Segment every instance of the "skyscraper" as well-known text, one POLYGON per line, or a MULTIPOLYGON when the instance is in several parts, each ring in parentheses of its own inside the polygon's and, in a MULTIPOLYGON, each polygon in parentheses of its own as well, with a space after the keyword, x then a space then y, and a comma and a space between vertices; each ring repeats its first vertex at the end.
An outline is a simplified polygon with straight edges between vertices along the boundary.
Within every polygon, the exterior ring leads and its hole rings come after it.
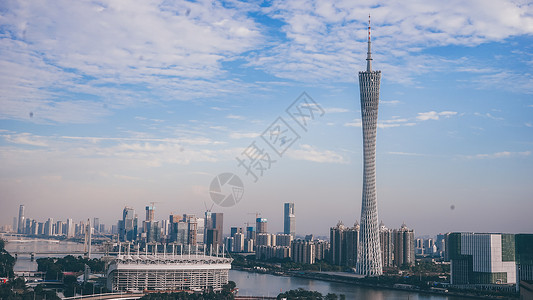
POLYGON ((122 220, 119 220, 119 235, 120 241, 135 241, 137 238, 137 217, 135 214, 134 209, 129 207, 125 207, 123 211, 123 216, 122 220))
POLYGON ((401 229, 393 231, 394 255, 394 265, 398 267, 406 267, 414 264, 415 260, 415 247, 414 230, 410 229, 404 224, 402 224, 401 229))
POLYGON ((18 228, 17 233, 19 233, 23 234, 24 232, 24 225, 25 225, 24 221, 25 217, 24 216, 24 211, 25 209, 24 205, 20 205, 19 210, 18 224, 18 228))
POLYGON ((360 233, 360 244, 358 248, 358 256, 356 270, 358 274, 372 276, 377 276, 382 274, 382 265, 378 223, 378 215, 377 208, 375 163, 376 151, 376 139, 378 108, 381 71, 372 71, 372 66, 370 28, 370 18, 369 16, 368 37, 367 70, 359 73, 359 77, 361 108, 362 119, 364 164, 362 202, 360 233))
POLYGON ((267 219, 265 218, 256 218, 256 233, 259 234, 263 233, 267 233, 267 219))
POLYGON ((206 247, 210 247, 211 245, 216 246, 223 246, 223 213, 213 213, 208 210, 205 214, 204 237, 204 243, 206 247))
POLYGON ((360 225, 356 222, 352 228, 347 227, 342 224, 342 222, 339 222, 336 227, 330 228, 330 241, 331 245, 330 252, 330 262, 336 265, 352 267, 356 266, 360 231, 360 225))
POLYGON ((380 233, 380 242, 382 261, 382 267, 393 267, 393 255, 394 251, 393 236, 393 232, 390 228, 389 230, 381 221, 379 235, 380 233))
POLYGON ((289 234, 295 237, 295 222, 294 207, 294 203, 285 203, 284 206, 284 234, 289 234))

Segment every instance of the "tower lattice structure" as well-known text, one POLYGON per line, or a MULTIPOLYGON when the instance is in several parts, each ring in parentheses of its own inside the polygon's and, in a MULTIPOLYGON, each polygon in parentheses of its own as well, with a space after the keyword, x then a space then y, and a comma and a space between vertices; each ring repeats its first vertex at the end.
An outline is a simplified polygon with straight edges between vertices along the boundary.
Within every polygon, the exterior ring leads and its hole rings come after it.
POLYGON ((380 248, 376 186, 376 170, 375 166, 376 154, 376 138, 381 71, 372 71, 372 65, 370 28, 370 18, 369 16, 368 37, 367 70, 359 73, 360 96, 361 104, 363 139, 363 156, 364 160, 363 181, 362 204, 360 224, 360 240, 358 250, 358 257, 356 267, 356 272, 361 275, 374 276, 382 275, 382 264, 380 248))

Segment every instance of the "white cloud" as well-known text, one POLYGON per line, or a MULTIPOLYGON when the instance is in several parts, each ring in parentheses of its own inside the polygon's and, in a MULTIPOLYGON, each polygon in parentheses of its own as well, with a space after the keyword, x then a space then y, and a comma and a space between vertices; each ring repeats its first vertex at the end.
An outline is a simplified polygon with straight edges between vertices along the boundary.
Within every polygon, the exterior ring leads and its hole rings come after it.
POLYGON ((299 149, 291 149, 286 152, 287 156, 293 159, 299 160, 303 160, 321 163, 347 163, 347 161, 342 155, 330 150, 319 150, 307 144, 302 144, 304 145, 300 145, 299 149))
POLYGON ((18 134, 11 134, 3 135, 4 138, 7 142, 15 144, 35 146, 46 147, 49 145, 48 141, 44 138, 40 136, 36 136, 29 133, 22 133, 18 134))
POLYGON ((28 113, 35 112, 34 122, 49 122, 82 123, 91 122, 110 114, 110 109, 134 105, 154 99, 173 100, 187 100, 192 98, 218 96, 247 89, 252 85, 224 77, 222 62, 236 58, 244 51, 256 48, 262 38, 257 24, 246 14, 253 6, 239 5, 232 7, 206 1, 193 2, 129 1, 127 5, 115 1, 74 2, 60 0, 37 3, 30 1, 7 1, 2 8, 2 37, 0 43, 0 118, 28 119, 28 113), (99 103, 87 100, 97 98, 99 103))
POLYGON ((324 108, 325 113, 341 113, 350 112, 350 110, 345 108, 339 108, 332 107, 328 108, 324 108))
POLYGON ((239 120, 243 120, 247 119, 243 116, 230 114, 231 115, 227 115, 226 118, 231 119, 239 120))
POLYGON ((413 76, 441 69, 455 62, 434 55, 420 54, 421 50, 428 47, 455 45, 464 45, 473 46, 492 41, 501 41, 511 36, 533 34, 533 6, 509 0, 487 2, 451 0, 445 3, 441 1, 425 1, 422 6, 420 2, 391 1, 376 3, 364 3, 351 1, 335 0, 326 2, 318 0, 295 0, 293 1, 274 1, 272 5, 263 9, 269 16, 287 23, 281 29, 290 42, 279 43, 273 40, 274 47, 265 53, 255 53, 249 57, 250 64, 263 69, 279 77, 303 81, 322 82, 325 78, 341 81, 351 81, 354 70, 364 70, 366 51, 366 23, 370 12, 373 22, 373 42, 375 67, 381 69, 388 79, 406 84, 414 84, 413 76))
POLYGON ((457 112, 451 111, 443 111, 441 112, 432 111, 428 112, 418 113, 418 116, 415 118, 420 121, 433 120, 439 120, 441 117, 448 118, 457 114, 457 112))
POLYGON ((504 120, 504 118, 498 117, 496 117, 492 115, 489 113, 482 114, 482 113, 475 112, 474 115, 476 116, 483 117, 495 120, 504 120))
POLYGON ((259 136, 259 133, 242 133, 234 132, 229 135, 229 137, 233 139, 254 138, 259 136))
POLYGON ((402 103, 398 100, 392 100, 388 101, 384 100, 380 100, 379 103, 382 104, 389 104, 394 105, 402 103))
POLYGON ((518 152, 502 151, 503 152, 498 152, 490 154, 478 154, 469 156, 465 156, 465 158, 470 159, 491 159, 502 158, 519 157, 523 157, 531 155, 531 151, 518 152))
POLYGON ((403 152, 388 152, 388 154, 396 155, 407 156, 427 156, 424 154, 415 153, 403 152))

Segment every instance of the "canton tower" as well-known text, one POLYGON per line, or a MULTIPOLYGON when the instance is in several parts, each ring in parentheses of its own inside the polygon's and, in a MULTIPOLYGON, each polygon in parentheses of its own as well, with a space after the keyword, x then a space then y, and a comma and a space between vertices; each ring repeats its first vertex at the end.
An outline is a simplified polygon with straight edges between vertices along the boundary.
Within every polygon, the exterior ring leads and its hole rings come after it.
POLYGON ((382 275, 382 265, 380 247, 377 206, 375 165, 376 149, 376 137, 379 95, 381 71, 372 71, 371 43, 370 32, 370 17, 369 15, 368 37, 367 70, 359 73, 360 96, 361 104, 363 139, 363 153, 364 163, 363 180, 362 203, 360 226, 360 238, 358 250, 358 257, 356 265, 356 272, 361 275, 372 276, 382 275))

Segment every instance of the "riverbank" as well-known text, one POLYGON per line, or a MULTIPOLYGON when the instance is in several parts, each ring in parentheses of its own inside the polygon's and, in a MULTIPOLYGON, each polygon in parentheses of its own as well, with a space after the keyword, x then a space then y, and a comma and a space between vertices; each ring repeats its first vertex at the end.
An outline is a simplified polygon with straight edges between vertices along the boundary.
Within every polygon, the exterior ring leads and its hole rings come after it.
POLYGON ((451 291, 443 289, 432 289, 424 290, 412 285, 386 282, 379 282, 379 277, 367 278, 351 273, 339 272, 320 272, 298 271, 273 271, 263 268, 251 268, 232 266, 232 269, 251 273, 266 274, 281 277, 292 277, 309 279, 330 282, 370 288, 377 289, 383 289, 410 292, 423 295, 437 295, 445 297, 453 297, 473 299, 518 299, 519 295, 514 296, 484 295, 478 295, 468 292, 456 291, 451 291))

